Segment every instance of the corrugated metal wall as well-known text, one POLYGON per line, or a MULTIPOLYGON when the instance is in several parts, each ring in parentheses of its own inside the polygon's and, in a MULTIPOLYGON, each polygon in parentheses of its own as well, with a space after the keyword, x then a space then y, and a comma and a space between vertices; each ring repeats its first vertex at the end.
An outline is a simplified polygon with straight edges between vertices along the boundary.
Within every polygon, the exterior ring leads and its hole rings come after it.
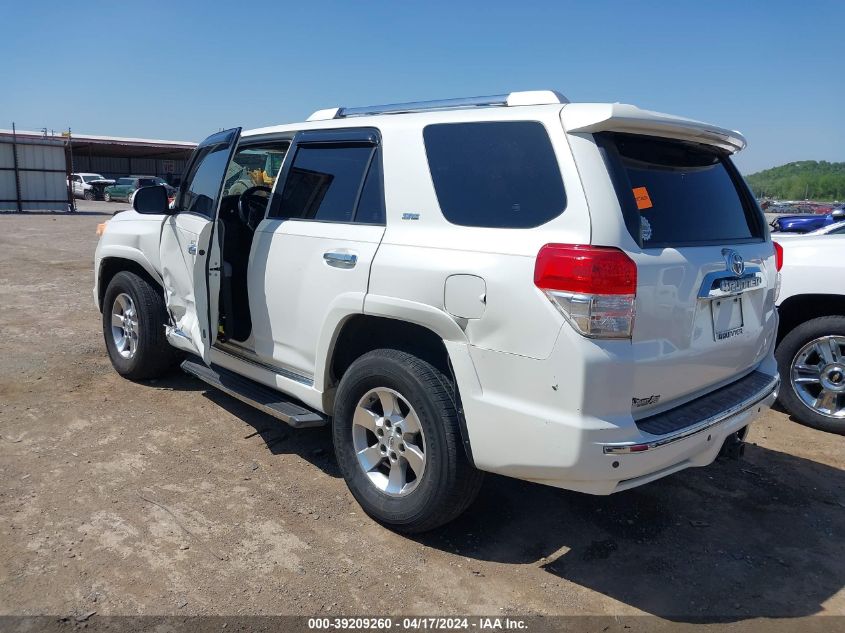
MULTIPOLYGON (((51 139, 37 140, 17 140, 17 153, 21 206, 23 211, 48 210, 67 211, 68 201, 64 144, 60 141, 51 139)), ((12 139, 5 136, 0 138, 0 211, 17 211, 18 207, 17 200, 18 196, 15 177, 15 166, 12 139)))

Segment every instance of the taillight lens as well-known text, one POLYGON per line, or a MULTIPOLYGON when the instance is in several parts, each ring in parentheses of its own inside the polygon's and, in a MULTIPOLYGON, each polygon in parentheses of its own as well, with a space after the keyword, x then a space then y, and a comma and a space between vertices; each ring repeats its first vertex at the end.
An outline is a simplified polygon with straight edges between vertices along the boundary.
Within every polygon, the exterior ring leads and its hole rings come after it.
POLYGON ((773 242, 774 248, 776 271, 776 279, 774 295, 774 303, 778 301, 782 283, 781 271, 783 264, 784 258, 782 245, 777 242, 773 242))
POLYGON ((575 329, 584 336, 599 338, 629 338, 633 328, 637 279, 637 265, 622 251, 616 248, 581 245, 547 244, 540 250, 535 265, 534 282, 575 329))

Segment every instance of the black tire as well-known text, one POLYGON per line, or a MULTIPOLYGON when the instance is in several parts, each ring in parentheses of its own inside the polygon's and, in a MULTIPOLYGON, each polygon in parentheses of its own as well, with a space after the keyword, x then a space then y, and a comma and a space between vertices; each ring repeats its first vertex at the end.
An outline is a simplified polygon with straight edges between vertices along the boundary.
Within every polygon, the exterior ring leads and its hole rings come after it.
POLYGON ((83 193, 83 198, 90 201, 95 199, 94 191, 89 189, 90 190, 85 190, 83 193))
POLYGON ((111 196, 109 192, 104 192, 104 196, 103 197, 104 201, 109 202, 112 200, 111 196))
POLYGON ((474 468, 468 461, 462 444, 455 402, 455 391, 451 382, 443 373, 427 362, 408 353, 391 349, 378 349, 370 352, 355 360, 341 379, 336 396, 333 423, 333 435, 336 457, 342 473, 351 492, 366 513, 377 521, 394 530, 406 533, 418 533, 434 529, 449 522, 465 511, 476 498, 483 480, 483 473, 474 468), (381 387, 396 391, 414 408, 424 433, 426 462, 424 471, 416 487, 404 496, 391 496, 374 485, 358 463, 353 442, 352 418, 359 401, 368 391, 381 387))
POLYGON ((778 345, 775 354, 781 379, 781 386, 778 399, 782 406, 797 420, 803 424, 824 431, 845 435, 845 418, 839 419, 824 415, 804 403, 797 393, 791 379, 792 363, 803 347, 815 339, 826 336, 845 336, 845 316, 825 316, 806 321, 789 332, 778 345))
POLYGON ((116 274, 109 284, 104 295, 102 310, 102 323, 105 342, 114 369, 121 375, 131 380, 142 380, 156 378, 166 374, 180 358, 179 353, 165 339, 166 310, 162 292, 145 279, 131 272, 122 271, 116 274), (112 311, 116 298, 122 294, 128 295, 132 301, 137 315, 137 342, 134 354, 129 358, 122 356, 112 333, 112 311))

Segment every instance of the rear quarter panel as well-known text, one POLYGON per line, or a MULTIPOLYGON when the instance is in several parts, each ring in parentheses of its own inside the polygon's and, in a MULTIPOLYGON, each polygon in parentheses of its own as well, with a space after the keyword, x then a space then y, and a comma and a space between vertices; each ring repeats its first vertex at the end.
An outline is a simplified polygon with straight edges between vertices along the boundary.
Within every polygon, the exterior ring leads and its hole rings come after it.
POLYGON ((549 242, 588 243, 590 238, 589 214, 575 166, 559 120, 560 106, 532 108, 504 108, 485 111, 483 117, 470 111, 404 116, 382 129, 384 160, 387 230, 372 267, 368 299, 376 303, 380 295, 431 307, 443 313, 456 323, 470 344, 479 348, 543 359, 550 354, 563 322, 562 317, 533 283, 535 258, 541 247, 549 242), (504 120, 539 120, 548 131, 562 174, 568 203, 562 214, 540 227, 528 229, 478 228, 451 224, 442 215, 432 181, 422 136, 424 125, 440 122, 504 120), (446 279, 453 274, 475 275, 482 278, 487 286, 481 318, 464 319, 448 314, 444 298, 446 279), (419 214, 419 219, 402 219, 405 213, 419 214))

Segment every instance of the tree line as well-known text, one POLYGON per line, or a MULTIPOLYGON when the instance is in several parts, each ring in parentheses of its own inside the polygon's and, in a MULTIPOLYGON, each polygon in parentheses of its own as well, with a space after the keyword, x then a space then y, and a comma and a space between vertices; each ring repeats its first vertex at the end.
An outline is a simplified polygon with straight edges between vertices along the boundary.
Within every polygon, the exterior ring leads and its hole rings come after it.
POLYGON ((787 200, 795 200, 840 201, 845 199, 845 162, 809 161, 799 161, 764 170, 745 177, 755 196, 759 198, 771 198, 787 200))

